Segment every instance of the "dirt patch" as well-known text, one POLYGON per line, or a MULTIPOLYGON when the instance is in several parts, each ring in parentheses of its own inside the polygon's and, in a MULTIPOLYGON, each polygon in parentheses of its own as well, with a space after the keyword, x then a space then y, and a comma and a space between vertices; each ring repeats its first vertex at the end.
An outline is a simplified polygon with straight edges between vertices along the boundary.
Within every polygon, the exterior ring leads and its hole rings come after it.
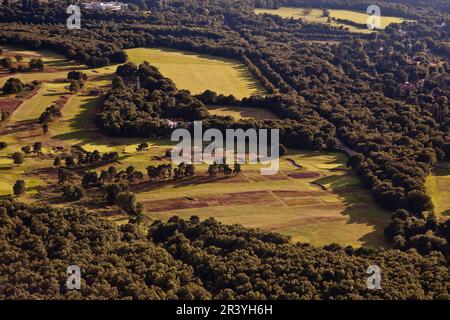
POLYGON ((320 174, 316 172, 302 172, 298 173, 295 173, 289 174, 289 177, 296 179, 309 179, 316 178, 320 177, 320 174))
POLYGON ((37 85, 32 91, 27 92, 23 92, 23 96, 9 97, 4 98, 0 99, 0 111, 5 111, 11 113, 13 113, 22 103, 22 102, 35 96, 38 92, 41 86, 37 85))
POLYGON ((0 111, 5 111, 11 113, 17 109, 20 105, 22 102, 22 100, 15 98, 3 98, 5 99, 0 99, 0 111))
POLYGON ((272 181, 281 181, 289 179, 285 176, 281 174, 276 174, 278 175, 270 175, 264 176, 267 180, 272 181))
POLYGON ((181 198, 176 198, 143 202, 144 208, 147 210, 157 212, 188 209, 218 206, 243 205, 249 204, 268 205, 278 203, 276 198, 273 197, 270 192, 264 191, 257 191, 253 192, 248 192, 234 193, 219 195, 216 197, 192 198, 187 197, 181 198))
POLYGON ((70 96, 64 95, 57 98, 59 99, 55 101, 54 104, 56 107, 60 108, 64 107, 66 103, 67 103, 70 98, 70 96))

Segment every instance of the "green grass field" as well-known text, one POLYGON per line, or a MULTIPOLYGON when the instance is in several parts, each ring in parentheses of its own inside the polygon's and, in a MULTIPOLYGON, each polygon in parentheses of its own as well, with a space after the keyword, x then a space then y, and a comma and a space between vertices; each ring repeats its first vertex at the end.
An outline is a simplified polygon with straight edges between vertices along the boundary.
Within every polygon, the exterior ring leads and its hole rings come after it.
POLYGON ((434 210, 437 215, 441 217, 446 218, 450 217, 450 169, 448 168, 439 167, 428 177, 427 177, 425 186, 428 193, 432 198, 433 203, 435 207, 434 210))
POLYGON ((248 69, 240 61, 181 51, 168 49, 154 48, 139 48, 126 50, 129 56, 129 60, 137 64, 147 61, 158 68, 163 75, 173 80, 179 89, 186 89, 195 94, 201 93, 208 89, 226 95, 232 94, 240 99, 255 94, 259 94, 265 92, 259 82, 255 81, 248 69))
MULTIPOLYGON (((282 7, 276 10, 270 9, 256 9, 255 14, 263 14, 265 13, 278 15, 284 18, 290 18, 303 19, 310 22, 321 23, 327 23, 328 18, 323 16, 322 10, 318 9, 309 9, 312 11, 308 14, 305 14, 305 8, 293 7, 282 7)), ((332 18, 349 20, 361 24, 366 24, 368 15, 365 13, 347 10, 341 10, 329 9, 331 19, 332 18)), ((381 26, 383 29, 391 23, 400 23, 406 20, 405 19, 396 17, 390 17, 381 15, 381 26)), ((369 33, 373 31, 366 29, 362 29, 339 23, 335 21, 331 21, 331 25, 339 27, 341 26, 348 29, 352 32, 369 33)))
POLYGON ((258 120, 271 119, 277 119, 278 117, 267 109, 257 108, 244 108, 240 107, 220 106, 207 106, 208 110, 212 115, 225 116, 232 116, 235 120, 243 119, 254 118, 258 120))

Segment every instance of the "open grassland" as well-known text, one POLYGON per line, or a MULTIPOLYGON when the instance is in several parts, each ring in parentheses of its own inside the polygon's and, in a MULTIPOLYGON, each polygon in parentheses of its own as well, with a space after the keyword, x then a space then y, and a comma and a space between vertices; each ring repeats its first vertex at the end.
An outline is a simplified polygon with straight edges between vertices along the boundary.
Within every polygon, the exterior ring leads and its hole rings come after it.
MULTIPOLYGON (((328 18, 323 16, 322 10, 318 9, 310 9, 305 12, 305 8, 291 7, 282 7, 276 10, 272 9, 256 9, 255 14, 262 14, 266 13, 271 14, 278 15, 284 18, 290 18, 301 19, 310 22, 327 24, 328 18)), ((361 24, 366 24, 367 22, 368 15, 365 13, 347 10, 343 10, 329 9, 330 14, 330 18, 343 19, 355 22, 361 24)), ((348 28, 352 32, 369 33, 373 31, 366 28, 362 29, 358 28, 331 20, 331 24, 332 26, 348 28)), ((406 20, 398 17, 390 17, 381 15, 381 28, 383 29, 391 23, 400 23, 406 20)))
POLYGON ((239 99, 256 94, 260 94, 265 92, 261 85, 256 81, 248 70, 245 65, 235 60, 221 58, 200 54, 176 50, 156 48, 139 48, 126 50, 129 56, 129 60, 137 64, 147 61, 158 68, 163 75, 173 80, 178 89, 186 89, 195 94, 201 93, 208 89, 216 92, 220 94, 228 95, 232 94, 239 99))
POLYGON ((16 56, 20 56, 23 58, 19 63, 23 65, 27 65, 31 59, 41 58, 44 62, 47 68, 54 71, 57 70, 61 70, 83 68, 79 64, 73 61, 68 60, 63 56, 54 52, 46 50, 34 51, 36 50, 29 50, 14 46, 10 45, 2 45, 0 46, 3 50, 3 54, 0 57, 0 59, 7 57, 11 59, 14 62, 16 62, 16 56))
POLYGON ((425 186, 428 193, 432 198, 434 206, 434 210, 437 215, 441 217, 446 218, 450 217, 450 164, 446 164, 447 167, 440 167, 436 168, 432 174, 427 178, 425 186))
MULTIPOLYGON (((337 153, 322 153, 292 150, 282 160, 279 175, 262 177, 258 166, 244 165, 242 174, 208 179, 206 164, 196 166, 197 174, 195 180, 163 183, 144 183, 134 187, 138 200, 143 203, 146 217, 153 219, 165 219, 176 214, 182 217, 197 215, 203 218, 213 217, 225 223, 239 223, 246 226, 267 229, 291 235, 293 240, 322 245, 334 242, 344 245, 385 246, 382 231, 389 218, 389 214, 375 206, 369 193, 360 188, 358 179, 343 165, 346 159, 344 155, 337 153)), ((20 197, 21 201, 31 202, 40 201, 47 192, 60 199, 60 194, 55 194, 56 170, 52 165, 55 154, 70 152, 70 146, 77 145, 88 151, 97 150, 101 152, 117 151, 120 156, 120 163, 115 164, 119 170, 131 165, 146 174, 146 167, 151 164, 156 165, 170 161, 162 156, 175 144, 167 140, 132 139, 108 137, 99 132, 92 121, 102 97, 91 92, 107 90, 117 66, 103 68, 89 69, 82 67, 89 77, 82 90, 76 94, 70 94, 64 81, 68 71, 58 71, 15 75, 27 82, 37 79, 42 82, 36 94, 23 102, 15 111, 9 121, 1 127, 1 141, 8 142, 8 147, 0 152, 0 196, 9 195, 15 180, 24 179, 27 186, 26 194, 20 197), (62 117, 51 123, 49 131, 45 136, 36 120, 44 109, 62 97, 67 98, 62 109, 62 117), (21 166, 14 166, 10 155, 26 145, 31 146, 36 141, 43 142, 43 155, 28 155, 21 166), (145 141, 150 144, 149 152, 141 153, 136 151, 137 144, 145 141)), ((147 60, 157 65, 147 53, 158 54, 160 63, 170 69, 184 65, 183 60, 177 62, 173 55, 192 60, 184 70, 189 74, 197 62, 204 73, 208 70, 217 77, 214 68, 233 69, 228 63, 209 60, 201 56, 157 49, 139 49, 129 51, 131 59, 137 63, 147 60), (133 56, 133 52, 141 57, 133 56)), ((212 106, 211 111, 223 115, 232 115, 238 118, 254 117, 259 119, 274 118, 273 114, 261 109, 244 109, 212 106)), ((202 87, 198 92, 212 88, 207 81, 199 85, 193 77, 185 75, 182 81, 202 87)), ((127 222, 127 216, 112 208, 111 219, 119 223, 127 222)), ((243 94, 242 77, 229 86, 227 90, 241 90, 241 96, 248 96, 249 92, 243 94)), ((161 68, 164 75, 172 77, 168 72, 161 68)), ((222 86, 226 86, 223 80, 218 81, 222 86)))
POLYGON ((253 118, 258 120, 271 119, 277 119, 278 117, 273 113, 266 109, 258 108, 248 108, 224 106, 207 106, 208 110, 212 115, 225 116, 232 116, 235 120, 253 118))
MULTIPOLYGON (((282 158, 280 172, 274 176, 261 176, 257 165, 244 165, 242 174, 227 178, 220 177, 203 183, 184 183, 163 185, 163 187, 138 190, 138 200, 143 203, 148 217, 152 219, 166 219, 175 214, 181 217, 187 218, 195 214, 202 218, 213 217, 224 223, 231 224, 238 223, 248 227, 252 227, 284 233, 292 236, 293 241, 307 242, 319 246, 334 242, 344 245, 360 246, 365 245, 377 247, 386 245, 383 239, 383 230, 389 219, 389 213, 380 209, 374 204, 370 194, 360 188, 358 179, 344 167, 345 156, 337 153, 323 153, 303 151, 291 151, 290 155, 282 158), (298 169, 292 165, 292 159, 303 168, 298 169)), ((207 167, 197 166, 197 174, 206 177, 207 167)), ((128 159, 123 159, 124 165, 128 163, 128 159)))

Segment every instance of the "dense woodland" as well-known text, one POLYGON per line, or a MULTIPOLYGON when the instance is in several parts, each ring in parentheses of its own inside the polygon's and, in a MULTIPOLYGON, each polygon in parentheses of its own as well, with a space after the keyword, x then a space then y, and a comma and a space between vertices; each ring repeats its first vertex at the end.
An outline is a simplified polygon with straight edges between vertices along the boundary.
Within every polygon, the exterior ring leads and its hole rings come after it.
MULTIPOLYGON (((11 5, 6 0, 0 8, 0 44, 11 43, 35 49, 50 49, 91 66, 125 62, 127 58, 123 49, 147 46, 162 46, 237 59, 243 62, 267 90, 267 95, 239 100, 209 92, 195 96, 177 87, 149 63, 138 66, 127 64, 119 68, 96 122, 108 135, 160 137, 169 135, 175 122, 178 127, 189 127, 192 120, 202 120, 207 127, 226 128, 280 128, 282 143, 287 146, 314 149, 334 149, 341 143, 358 153, 347 162, 359 174, 363 186, 371 191, 378 204, 395 212, 385 234, 395 247, 406 252, 391 250, 370 253, 332 247, 325 250, 286 244, 282 237, 236 227, 221 226, 212 221, 155 223, 150 229, 148 238, 130 231, 111 230, 107 241, 98 254, 92 242, 79 250, 91 250, 105 259, 118 246, 128 246, 115 261, 122 267, 124 279, 112 293, 117 297, 173 297, 268 298, 443 298, 448 292, 449 224, 423 214, 432 210, 431 200, 424 190, 425 178, 440 160, 450 160, 450 66, 450 13, 448 1, 385 0, 382 4, 384 13, 417 19, 415 23, 394 24, 375 34, 351 34, 343 28, 253 13, 255 7, 275 8, 283 5, 355 9, 365 12, 368 1, 322 0, 254 0, 166 1, 134 0, 139 10, 113 13, 83 12, 83 30, 66 30, 65 3, 54 1, 46 5, 11 5), (204 105, 221 104, 267 108, 279 116, 281 120, 237 121, 228 117, 211 116, 204 105), (364 291, 354 278, 371 258, 377 260, 387 268, 392 277, 390 288, 377 293, 364 291), (177 273, 164 278, 164 288, 153 285, 153 279, 141 282, 145 268, 153 267, 157 260, 172 270, 195 270, 195 277, 185 280, 177 273), (142 246, 149 248, 150 257, 138 257, 139 266, 130 264, 127 250, 145 251, 142 246), (340 264, 331 271, 318 264, 340 264), (154 247, 153 242, 161 243, 162 247, 154 247), (163 247, 166 255, 157 254, 163 247), (176 283, 177 290, 167 289, 176 283), (133 282, 133 290, 126 286, 133 282)), ((95 286, 86 295, 105 295, 110 292, 95 286)), ((47 296, 58 297, 56 281, 47 296)), ((25 245, 14 249, 26 255, 30 249, 25 245)), ((8 288, 6 296, 20 297, 12 288, 8 288)), ((30 226, 30 218, 13 222, 30 226)), ((44 272, 37 257, 36 274, 44 272)), ((92 218, 93 228, 101 233, 97 220, 92 218)), ((60 258, 53 260, 51 255, 45 263, 61 263, 60 258)), ((23 278, 8 281, 24 283, 28 275, 23 278)), ((58 241, 68 241, 64 234, 58 241)), ((57 214, 47 207, 48 214, 57 214)))
POLYGON ((174 217, 165 223, 156 221, 145 233, 137 223, 130 223, 119 227, 100 216, 81 208, 59 209, 48 207, 28 207, 19 203, 1 202, 0 210, 0 299, 7 299, 99 299, 339 299, 448 299, 449 272, 446 259, 440 252, 434 252, 425 257, 413 250, 406 252, 395 250, 374 251, 363 249, 342 248, 336 245, 331 245, 321 249, 299 244, 290 244, 287 237, 276 234, 246 229, 239 226, 225 226, 211 219, 201 222, 196 216, 187 221, 174 217), (75 262, 83 270, 81 290, 68 291, 64 285, 67 278, 66 271, 68 262, 75 262), (368 290, 366 286, 367 268, 374 263, 381 265, 383 272, 382 290, 368 290))

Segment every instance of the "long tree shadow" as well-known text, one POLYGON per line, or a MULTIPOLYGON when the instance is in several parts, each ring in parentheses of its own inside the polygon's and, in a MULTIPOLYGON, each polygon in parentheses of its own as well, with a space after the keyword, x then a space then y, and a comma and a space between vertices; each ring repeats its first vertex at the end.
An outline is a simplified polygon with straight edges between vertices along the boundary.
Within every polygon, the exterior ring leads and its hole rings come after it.
POLYGON ((373 231, 366 234, 358 240, 365 246, 370 247, 389 247, 389 243, 384 239, 384 230, 390 220, 391 214, 390 212, 378 206, 374 201, 371 194, 358 183, 349 183, 348 178, 348 174, 336 174, 313 181, 321 185, 326 185, 328 189, 340 199, 346 208, 340 214, 349 217, 348 224, 362 224, 372 227, 373 231))

